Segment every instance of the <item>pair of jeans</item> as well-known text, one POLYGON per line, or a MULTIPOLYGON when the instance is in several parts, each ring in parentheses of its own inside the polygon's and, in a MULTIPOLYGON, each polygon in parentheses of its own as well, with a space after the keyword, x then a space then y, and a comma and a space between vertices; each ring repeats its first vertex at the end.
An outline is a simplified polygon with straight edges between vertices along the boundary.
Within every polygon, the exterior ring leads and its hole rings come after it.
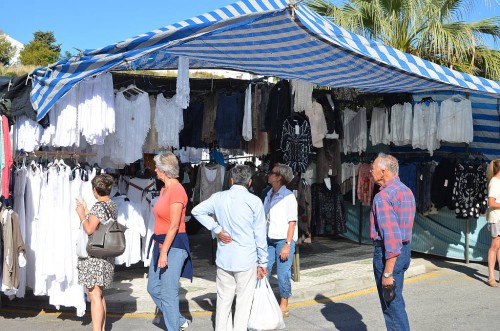
POLYGON ((186 320, 180 313, 179 308, 179 281, 182 270, 188 255, 187 251, 183 249, 171 247, 167 256, 167 267, 162 269, 156 268, 151 262, 149 269, 147 289, 153 300, 157 306, 162 312, 165 324, 168 331, 176 331, 180 330, 180 325, 184 324, 186 320))
POLYGON ((397 258, 393 273, 393 277, 396 284, 396 298, 391 302, 386 304, 382 294, 382 279, 386 262, 385 255, 385 250, 384 246, 378 246, 374 247, 373 266, 375 279, 381 306, 385 321, 387 330, 392 331, 403 331, 410 330, 408 318, 405 307, 405 302, 403 297, 404 275, 410 264, 411 254, 410 244, 402 246, 400 255, 397 258))
POLYGON ((293 240, 290 245, 290 253, 288 258, 285 262, 280 259, 280 253, 282 249, 286 243, 286 239, 273 239, 267 238, 268 248, 268 263, 267 267, 268 271, 268 279, 270 276, 275 262, 277 266, 277 272, 278 282, 280 293, 280 298, 287 298, 291 297, 292 293, 291 288, 291 268, 293 259, 293 255, 295 250, 295 243, 293 240))

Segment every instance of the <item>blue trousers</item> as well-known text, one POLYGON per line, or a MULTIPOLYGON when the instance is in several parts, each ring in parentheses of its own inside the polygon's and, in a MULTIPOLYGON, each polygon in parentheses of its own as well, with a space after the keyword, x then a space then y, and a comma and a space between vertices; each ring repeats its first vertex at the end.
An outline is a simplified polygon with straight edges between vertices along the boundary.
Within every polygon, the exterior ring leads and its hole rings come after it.
POLYGON ((162 269, 158 268, 155 270, 153 263, 150 264, 148 278, 148 284, 147 289, 153 300, 157 306, 162 312, 165 324, 168 331, 176 331, 180 330, 180 325, 184 324, 186 320, 180 313, 179 306, 179 283, 181 272, 188 254, 186 250, 172 247, 168 253, 167 267, 162 269))
POLYGON ((385 259, 385 248, 382 246, 376 246, 374 250, 373 265, 374 273, 381 306, 385 321, 387 330, 392 331, 409 331, 410 329, 408 318, 405 307, 405 302, 403 297, 404 275, 410 264, 411 254, 410 244, 402 246, 401 253, 397 258, 393 273, 393 277, 396 284, 396 298, 391 302, 386 304, 382 294, 382 279, 386 260, 385 259))
POLYGON ((293 255, 295 250, 295 243, 296 242, 292 241, 290 247, 290 253, 288 259, 285 261, 281 261, 280 257, 280 253, 286 242, 286 239, 276 240, 278 239, 267 239, 268 247, 268 263, 267 267, 268 271, 268 279, 270 276, 275 262, 277 266, 278 286, 279 284, 280 296, 282 298, 287 298, 291 297, 292 293, 291 288, 291 268, 293 259, 293 255))

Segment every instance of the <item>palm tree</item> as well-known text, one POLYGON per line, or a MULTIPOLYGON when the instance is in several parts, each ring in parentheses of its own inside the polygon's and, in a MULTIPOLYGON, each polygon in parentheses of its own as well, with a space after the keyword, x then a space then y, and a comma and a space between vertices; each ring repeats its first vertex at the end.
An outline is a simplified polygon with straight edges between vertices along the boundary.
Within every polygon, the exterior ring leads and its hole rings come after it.
MULTIPOLYGON (((403 51, 450 68, 496 80, 500 80, 500 51, 488 47, 486 42, 489 37, 496 43, 500 38, 500 17, 493 17, 473 22, 466 22, 462 20, 463 14, 472 11, 475 0, 346 0, 338 6, 326 0, 306 0, 306 4, 313 10, 337 24, 351 31, 403 51)), ((484 0, 487 4, 491 1, 484 0)))

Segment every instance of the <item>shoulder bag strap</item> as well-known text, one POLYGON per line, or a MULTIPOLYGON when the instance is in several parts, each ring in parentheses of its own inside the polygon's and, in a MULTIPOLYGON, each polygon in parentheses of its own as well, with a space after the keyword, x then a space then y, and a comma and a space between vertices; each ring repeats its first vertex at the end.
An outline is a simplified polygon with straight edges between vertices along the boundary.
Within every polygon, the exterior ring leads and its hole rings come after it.
POLYGON ((108 207, 106 202, 105 203, 104 201, 100 203, 103 205, 108 221, 111 217, 116 223, 117 220, 113 218, 110 211, 109 212, 109 207, 108 207))

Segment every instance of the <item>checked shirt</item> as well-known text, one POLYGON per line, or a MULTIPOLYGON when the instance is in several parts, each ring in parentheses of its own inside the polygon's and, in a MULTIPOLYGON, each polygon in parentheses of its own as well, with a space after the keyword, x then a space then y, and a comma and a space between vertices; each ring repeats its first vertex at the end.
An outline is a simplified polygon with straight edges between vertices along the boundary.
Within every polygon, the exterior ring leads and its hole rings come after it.
POLYGON ((400 181, 399 177, 394 177, 383 185, 375 196, 373 200, 370 216, 370 236, 372 240, 383 240, 385 249, 385 258, 388 259, 400 255, 402 243, 411 240, 416 208, 414 196, 411 190, 400 181))

